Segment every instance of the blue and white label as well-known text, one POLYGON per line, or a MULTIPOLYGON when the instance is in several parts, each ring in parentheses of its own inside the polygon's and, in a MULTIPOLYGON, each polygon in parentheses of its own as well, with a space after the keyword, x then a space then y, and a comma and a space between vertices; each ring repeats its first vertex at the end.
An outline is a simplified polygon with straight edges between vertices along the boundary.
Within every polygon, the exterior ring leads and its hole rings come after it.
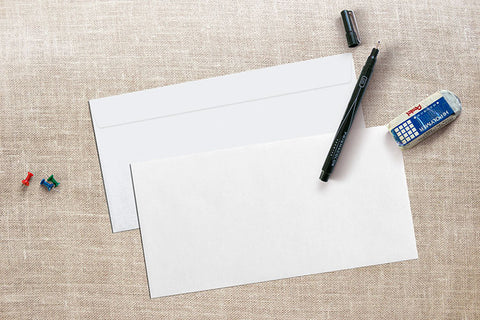
POLYGON ((391 132, 399 146, 404 146, 408 144, 455 113, 445 99, 441 97, 428 106, 424 108, 391 130, 391 132))

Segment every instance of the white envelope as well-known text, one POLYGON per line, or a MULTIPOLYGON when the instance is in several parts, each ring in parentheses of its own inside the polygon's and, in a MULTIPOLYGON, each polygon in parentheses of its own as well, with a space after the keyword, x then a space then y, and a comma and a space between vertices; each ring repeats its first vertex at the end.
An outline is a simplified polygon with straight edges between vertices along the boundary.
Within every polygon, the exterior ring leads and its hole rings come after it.
MULTIPOLYGON (((337 129, 356 81, 351 53, 333 56, 294 63, 169 86, 89 101, 92 119, 112 226, 114 232, 138 228, 138 223, 129 168, 129 163, 192 153, 332 132, 337 129)), ((360 110, 357 117, 363 117, 360 110)))
POLYGON ((335 170, 327 184, 318 179, 324 159, 334 138, 332 134, 294 139, 155 161, 131 164, 137 206, 151 298, 229 286, 404 260, 417 258, 417 253, 402 154, 384 127, 360 128, 350 132, 335 170))

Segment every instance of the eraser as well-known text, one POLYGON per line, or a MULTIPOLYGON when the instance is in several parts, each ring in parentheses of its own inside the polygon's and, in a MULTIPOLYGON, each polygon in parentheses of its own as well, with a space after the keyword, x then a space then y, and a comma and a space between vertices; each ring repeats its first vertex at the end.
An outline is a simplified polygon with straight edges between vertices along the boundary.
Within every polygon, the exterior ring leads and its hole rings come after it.
POLYGON ((414 105, 387 124, 387 127, 399 147, 403 149, 412 147, 452 121, 460 114, 462 109, 460 99, 454 94, 447 90, 440 90, 425 99, 419 103, 414 105))

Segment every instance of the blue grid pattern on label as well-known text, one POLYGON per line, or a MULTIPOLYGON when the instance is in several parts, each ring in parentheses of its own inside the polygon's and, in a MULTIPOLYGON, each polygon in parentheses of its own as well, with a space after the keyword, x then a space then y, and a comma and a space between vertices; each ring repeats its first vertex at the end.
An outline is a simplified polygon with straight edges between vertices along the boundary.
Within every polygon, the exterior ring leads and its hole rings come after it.
POLYGON ((394 136, 399 144, 404 145, 415 139, 419 134, 418 130, 415 127, 412 122, 411 119, 407 119, 407 120, 398 126, 393 129, 392 132, 394 136))
POLYGON ((449 117, 454 113, 452 109, 445 99, 442 97, 437 100, 400 124, 391 130, 391 132, 399 146, 404 146, 410 143, 421 135, 449 117))

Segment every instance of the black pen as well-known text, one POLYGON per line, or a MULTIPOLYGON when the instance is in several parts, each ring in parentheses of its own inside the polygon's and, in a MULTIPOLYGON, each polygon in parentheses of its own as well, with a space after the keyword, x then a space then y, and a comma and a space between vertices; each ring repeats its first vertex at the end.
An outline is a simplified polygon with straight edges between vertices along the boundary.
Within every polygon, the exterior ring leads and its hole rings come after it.
POLYGON ((320 180, 327 182, 334 168, 354 119, 356 113, 358 109, 369 80, 372 74, 378 52, 380 41, 378 41, 376 47, 372 49, 371 53, 366 62, 361 72, 344 115, 337 131, 326 159, 324 163, 320 177, 320 180))

